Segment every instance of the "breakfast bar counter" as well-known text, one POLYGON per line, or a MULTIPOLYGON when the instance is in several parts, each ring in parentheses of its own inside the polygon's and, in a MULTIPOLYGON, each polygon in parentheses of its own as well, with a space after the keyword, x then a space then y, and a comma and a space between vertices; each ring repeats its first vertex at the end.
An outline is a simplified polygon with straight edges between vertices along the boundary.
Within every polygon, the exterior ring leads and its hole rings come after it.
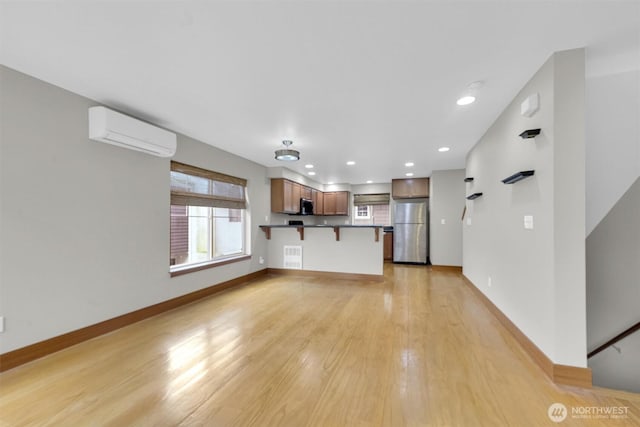
POLYGON ((295 228, 300 235, 300 240, 304 240, 304 228, 326 228, 333 229, 336 236, 336 241, 340 241, 340 229, 345 228, 369 228, 373 229, 376 243, 378 242, 380 237, 380 229, 385 227, 378 225, 260 225, 259 227, 264 231, 268 241, 271 237, 271 228, 295 228))
POLYGON ((298 270, 314 272, 343 273, 358 275, 369 278, 383 278, 383 241, 381 237, 383 226, 377 225, 259 225, 268 241, 268 268, 278 270, 298 270))

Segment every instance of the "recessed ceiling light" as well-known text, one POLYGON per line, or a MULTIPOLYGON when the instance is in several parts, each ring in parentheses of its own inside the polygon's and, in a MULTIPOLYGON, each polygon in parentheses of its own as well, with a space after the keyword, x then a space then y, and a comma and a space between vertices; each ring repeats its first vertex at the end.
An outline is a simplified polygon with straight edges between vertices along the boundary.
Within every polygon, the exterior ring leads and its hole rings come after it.
POLYGON ((314 168, 314 165, 312 164, 307 164, 306 163, 305 168, 310 169, 314 168))
POLYGON ((413 167, 414 165, 414 163, 412 162, 409 162, 405 163, 405 166, 408 167, 413 167))
POLYGON ((309 174, 308 175, 312 176, 316 175, 316 172, 312 171, 311 171, 307 173, 309 174))
POLYGON ((456 101, 457 105, 464 106, 462 105, 467 105, 472 103, 477 99, 473 96, 465 96, 460 98, 456 101))
POLYGON ((471 90, 477 90, 483 87, 485 83, 484 81, 480 80, 479 81, 475 81, 471 83, 466 87, 471 90))
POLYGON ((410 177, 414 175, 414 173, 410 172, 408 173, 407 173, 404 175, 410 177))
POLYGON ((438 151, 441 152, 446 152, 450 150, 450 148, 445 146, 438 148, 438 151))
POLYGON ((366 183, 369 184, 373 183, 373 181, 371 180, 367 180, 366 183))
POLYGON ((347 161, 346 164, 350 166, 355 165, 356 162, 354 161, 347 161))

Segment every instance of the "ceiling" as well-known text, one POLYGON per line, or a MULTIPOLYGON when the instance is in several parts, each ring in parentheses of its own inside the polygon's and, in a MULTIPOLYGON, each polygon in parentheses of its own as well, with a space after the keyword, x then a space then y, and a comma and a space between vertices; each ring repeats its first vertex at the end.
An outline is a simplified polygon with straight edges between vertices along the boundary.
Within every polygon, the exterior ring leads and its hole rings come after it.
POLYGON ((640 2, 603 1, 391 1, 175 1, 171 2, 133 1, 34 2, 24 1, 0 2, 0 61, 5 65, 266 166, 284 166, 273 158, 283 139, 291 139, 303 159, 283 165, 306 176, 306 163, 313 163, 316 181, 341 183, 388 182, 411 171, 417 176, 429 176, 433 170, 463 168, 465 155, 529 79, 554 51, 587 46, 597 56, 599 46, 619 46, 627 52, 640 53, 640 2), (483 81, 475 103, 461 108, 455 102, 474 81, 483 81), (440 146, 450 146, 450 152, 438 153, 440 146), (414 162, 413 168, 404 167, 405 162, 414 162), (347 159, 357 163, 347 167, 347 159))

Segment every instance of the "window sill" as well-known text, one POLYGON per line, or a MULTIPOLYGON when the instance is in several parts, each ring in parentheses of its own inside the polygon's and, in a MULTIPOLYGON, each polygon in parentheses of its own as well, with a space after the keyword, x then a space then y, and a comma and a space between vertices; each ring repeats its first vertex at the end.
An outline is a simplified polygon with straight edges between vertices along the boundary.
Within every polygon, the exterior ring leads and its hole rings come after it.
POLYGON ((230 264, 251 259, 251 255, 241 255, 235 257, 212 261, 195 265, 181 267, 177 267, 174 269, 170 269, 170 277, 174 277, 198 271, 206 269, 218 267, 224 265, 230 264))

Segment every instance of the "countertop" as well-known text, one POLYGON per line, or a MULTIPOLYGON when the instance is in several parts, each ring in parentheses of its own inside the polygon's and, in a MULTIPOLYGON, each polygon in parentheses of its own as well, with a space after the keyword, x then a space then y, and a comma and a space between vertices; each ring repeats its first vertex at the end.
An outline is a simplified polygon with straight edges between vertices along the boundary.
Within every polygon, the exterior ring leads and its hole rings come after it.
POLYGON ((386 227, 382 225, 354 225, 342 224, 344 225, 336 224, 334 225, 324 224, 318 225, 259 225, 259 228, 265 232, 266 239, 271 240, 271 230, 275 228, 282 229, 296 229, 300 235, 300 240, 304 240, 304 230, 313 228, 322 229, 333 229, 336 235, 336 241, 340 241, 340 230, 344 228, 374 229, 375 241, 378 242, 379 238, 380 230, 386 227))
POLYGON ((319 225, 259 225, 259 227, 280 228, 301 228, 299 227, 308 228, 332 228, 336 227, 343 228, 383 228, 386 226, 378 225, 358 225, 336 224, 332 225, 328 224, 324 225, 323 223, 319 225))

